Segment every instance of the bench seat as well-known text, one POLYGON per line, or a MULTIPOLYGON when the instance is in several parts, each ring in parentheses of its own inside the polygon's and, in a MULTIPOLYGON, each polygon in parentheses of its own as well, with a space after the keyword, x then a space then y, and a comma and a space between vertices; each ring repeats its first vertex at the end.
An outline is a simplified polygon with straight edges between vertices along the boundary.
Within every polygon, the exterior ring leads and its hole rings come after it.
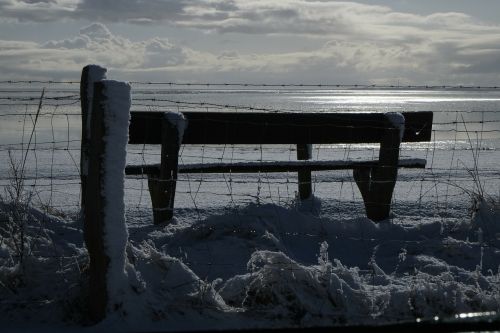
MULTIPOLYGON (((366 161, 347 161, 343 160, 325 161, 314 161, 306 160, 304 161, 278 161, 222 163, 187 164, 178 166, 178 173, 182 174, 197 173, 259 173, 257 172, 267 173, 313 171, 348 170, 358 168, 372 168, 379 165, 378 161, 374 160, 366 161)), ((125 175, 140 175, 144 174, 153 175, 158 175, 160 171, 160 164, 149 164, 145 165, 127 165, 125 171, 125 175)), ((398 168, 416 168, 423 169, 426 165, 426 159, 400 159, 398 162, 398 168)))

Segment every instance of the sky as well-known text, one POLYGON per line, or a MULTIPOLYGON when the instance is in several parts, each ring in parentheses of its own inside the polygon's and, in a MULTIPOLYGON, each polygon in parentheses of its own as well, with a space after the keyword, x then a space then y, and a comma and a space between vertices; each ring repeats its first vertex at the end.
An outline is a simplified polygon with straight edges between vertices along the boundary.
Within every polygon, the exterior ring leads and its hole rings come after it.
POLYGON ((500 0, 362 0, 353 1, 317 0, 0 0, 0 80, 15 79, 78 80, 83 65, 94 63, 108 68, 110 77, 133 81, 216 82, 331 84, 455 84, 500 85, 500 0))

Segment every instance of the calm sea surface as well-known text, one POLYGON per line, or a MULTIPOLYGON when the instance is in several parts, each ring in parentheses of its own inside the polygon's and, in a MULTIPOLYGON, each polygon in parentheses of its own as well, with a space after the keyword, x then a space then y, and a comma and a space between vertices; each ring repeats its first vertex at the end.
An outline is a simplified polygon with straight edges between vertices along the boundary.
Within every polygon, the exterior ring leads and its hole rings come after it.
MULTIPOLYGON (((342 90, 254 89, 167 89, 163 86, 145 85, 134 85, 132 111, 210 111, 255 112, 260 109, 268 111, 319 112, 385 112, 434 111, 433 139, 431 143, 403 145, 401 155, 405 158, 427 158, 426 175, 408 173, 408 180, 433 177, 441 183, 451 179, 470 179, 470 171, 476 169, 481 172, 491 192, 498 194, 500 174, 500 90, 342 90)), ((26 159, 25 176, 39 188, 39 196, 55 201, 70 201, 76 206, 79 193, 79 150, 81 131, 80 105, 77 86, 51 86, 47 88, 38 120, 36 116, 42 87, 32 85, 23 87, 0 86, 0 187, 7 185, 12 175, 12 162, 17 165, 26 159), (51 186, 50 192, 43 187, 51 186)), ((238 151, 217 147, 192 147, 183 150, 182 163, 257 160, 289 160, 295 158, 294 147, 270 147, 263 149, 244 147, 238 151)), ((349 146, 316 146, 313 154, 316 159, 363 159, 376 157, 376 145, 349 146)), ((127 159, 132 163, 154 162, 159 160, 157 149, 152 147, 130 147, 127 159)), ((338 177, 350 178, 346 173, 338 177)))
MULTIPOLYGON (((450 138, 450 133, 441 130, 450 129, 447 125, 466 124, 463 129, 471 132, 482 131, 485 138, 500 138, 500 119, 500 90, 343 90, 247 89, 216 90, 212 89, 166 89, 154 86, 133 86, 133 110, 153 111, 164 110, 215 111, 252 112, 254 108, 275 111, 316 112, 380 112, 435 111, 434 119, 437 139, 450 138)), ((36 113, 38 102, 42 88, 31 87, 0 89, 0 142, 4 144, 21 142, 19 130, 27 124, 19 124, 25 113, 32 114, 36 113)), ((42 106, 42 116, 39 121, 37 134, 41 137, 46 137, 47 118, 51 122, 50 131, 54 125, 56 131, 68 126, 66 115, 79 113, 78 89, 72 86, 59 88, 47 88, 42 106)), ((70 118, 71 137, 79 137, 79 122, 70 118)), ((451 137, 455 139, 454 132, 451 137)))

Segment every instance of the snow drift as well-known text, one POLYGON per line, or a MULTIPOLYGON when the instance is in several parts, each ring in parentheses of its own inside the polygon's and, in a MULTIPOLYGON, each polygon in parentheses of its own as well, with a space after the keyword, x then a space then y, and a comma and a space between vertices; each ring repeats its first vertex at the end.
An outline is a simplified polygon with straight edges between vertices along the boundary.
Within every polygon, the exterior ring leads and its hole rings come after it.
MULTIPOLYGON (((129 283, 130 292, 123 311, 110 317, 94 329, 197 329, 247 327, 305 326, 393 322, 418 318, 449 317, 461 312, 500 311, 500 253, 498 239, 500 210, 494 202, 482 201, 472 219, 453 224, 437 220, 406 224, 397 222, 376 224, 365 218, 345 220, 302 212, 296 208, 253 204, 218 215, 209 212, 196 222, 180 217, 170 225, 158 229, 146 224, 131 227, 126 257, 137 273, 129 283)), ((0 245, 0 268, 1 324, 8 328, 45 323, 51 327, 78 327, 85 323, 86 257, 79 223, 30 208, 25 231, 25 240, 31 244, 21 263, 11 236, 12 232, 3 227, 0 245)), ((2 203, 0 218, 4 227, 12 218, 12 204, 2 203)))

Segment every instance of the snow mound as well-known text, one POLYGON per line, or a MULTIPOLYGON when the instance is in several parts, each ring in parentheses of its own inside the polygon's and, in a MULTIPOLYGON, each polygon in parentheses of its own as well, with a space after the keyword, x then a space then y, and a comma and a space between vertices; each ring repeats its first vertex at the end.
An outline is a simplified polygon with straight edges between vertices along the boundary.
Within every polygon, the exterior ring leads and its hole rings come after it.
POLYGON ((35 319, 39 322, 50 322, 55 321, 61 323, 65 320, 77 321, 81 320, 81 293, 84 288, 84 281, 82 272, 85 268, 87 259, 80 227, 77 222, 68 222, 60 218, 26 205, 0 202, 0 300, 0 321, 9 327, 13 323, 22 323, 29 319, 35 319))
MULTIPOLYGON (((181 217, 171 224, 160 228, 147 225, 133 227, 126 253, 127 259, 128 289, 120 309, 92 329, 97 331, 112 330, 181 330, 265 327, 290 327, 394 322, 419 318, 452 317, 459 313, 499 311, 500 307, 500 253, 495 235, 499 232, 498 205, 483 200, 472 219, 456 225, 449 225, 438 220, 412 221, 410 225, 385 223, 376 224, 365 218, 344 219, 303 212, 299 208, 252 204, 216 214, 212 210, 196 220, 183 221, 181 217)), ((84 248, 80 225, 28 207, 25 237, 30 246, 21 263, 12 237, 5 237, 6 228, 1 228, 0 251, 0 323, 6 327, 21 327, 24 322, 39 325, 78 327, 85 322, 87 282, 87 254, 84 248)), ((1 226, 12 219, 12 205, 0 204, 1 226)))
MULTIPOLYGON (((419 271, 416 267, 413 272, 402 275, 394 274, 387 274, 372 260, 370 270, 361 270, 356 267, 346 267, 338 260, 331 262, 321 249, 317 265, 301 265, 281 252, 257 251, 253 253, 248 263, 249 273, 233 277, 224 283, 219 292, 229 305, 242 308, 248 313, 257 317, 264 317, 273 322, 282 321, 290 325, 305 326, 349 324, 359 323, 374 324, 383 321, 412 320, 416 318, 451 317, 457 313, 464 313, 490 310, 499 308, 498 287, 493 285, 498 278, 488 279, 473 272, 451 269, 443 262, 430 262, 419 271), (442 266, 440 270, 430 269, 434 265, 442 266)), ((424 262, 424 257, 417 260, 424 262)))
POLYGON ((247 265, 250 273, 234 277, 228 280, 220 290, 221 295, 230 305, 242 307, 253 314, 264 316, 271 320, 285 320, 297 325, 339 324, 347 322, 348 318, 368 316, 372 310, 370 299, 363 296, 364 287, 357 268, 348 269, 337 261, 335 267, 327 260, 311 266, 302 265, 291 259, 281 252, 261 251, 255 251, 247 265))
POLYGON ((144 282, 144 288, 147 288, 148 293, 151 297, 149 301, 153 307, 159 306, 156 310, 166 312, 184 312, 190 309, 209 309, 225 311, 229 309, 222 298, 217 294, 212 284, 202 280, 180 260, 165 254, 158 251, 151 242, 142 242, 139 247, 129 246, 129 259, 131 256, 135 267, 140 273, 140 277, 144 282))
POLYGON ((133 271, 135 279, 129 279, 131 290, 124 301, 121 311, 110 314, 105 320, 94 327, 96 331, 112 330, 125 331, 139 331, 164 329, 165 322, 169 323, 170 329, 181 329, 192 328, 199 324, 201 330, 211 319, 216 320, 226 313, 234 311, 214 289, 214 283, 210 283, 201 279, 179 260, 157 250, 152 242, 145 241, 135 246, 130 243, 126 252, 133 271))

